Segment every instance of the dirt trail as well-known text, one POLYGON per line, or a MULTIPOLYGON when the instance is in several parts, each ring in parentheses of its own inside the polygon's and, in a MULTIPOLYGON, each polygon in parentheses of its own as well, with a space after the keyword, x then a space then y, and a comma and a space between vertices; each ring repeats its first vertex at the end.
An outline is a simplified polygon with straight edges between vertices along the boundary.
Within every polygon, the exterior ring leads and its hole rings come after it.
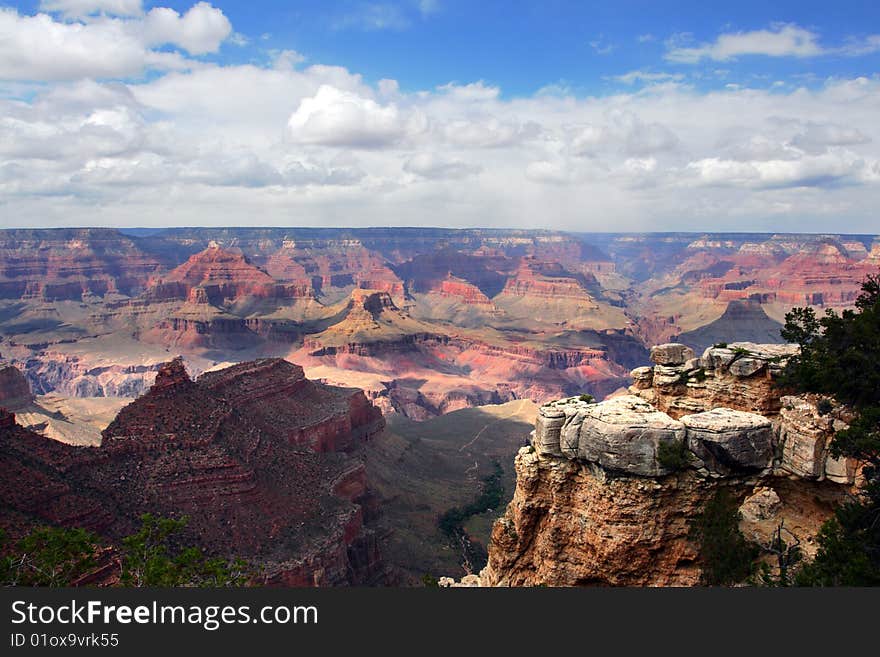
POLYGON ((473 445, 484 431, 490 426, 503 420, 509 419, 511 417, 518 414, 522 411, 524 404, 530 401, 526 399, 521 399, 517 408, 506 415, 495 419, 485 424, 474 436, 470 441, 459 448, 460 452, 473 445))

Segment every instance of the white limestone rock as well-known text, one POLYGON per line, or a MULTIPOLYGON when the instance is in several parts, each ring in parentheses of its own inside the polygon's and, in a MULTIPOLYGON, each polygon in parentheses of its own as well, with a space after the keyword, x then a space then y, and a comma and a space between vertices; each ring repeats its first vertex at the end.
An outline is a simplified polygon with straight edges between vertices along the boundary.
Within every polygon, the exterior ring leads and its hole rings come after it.
POLYGON ((760 471, 771 465, 774 451, 773 429, 770 420, 760 415, 726 408, 717 408, 705 412, 684 416, 681 420, 687 430, 687 446, 703 463, 709 471, 721 475, 725 475, 742 471, 760 471))
POLYGON ((695 358, 695 352, 689 347, 680 343, 667 343, 659 345, 653 346, 650 351, 650 357, 651 361, 659 365, 683 365, 690 359, 695 358))
POLYGON ((659 411, 639 397, 631 396, 622 396, 590 406, 568 420, 561 433, 561 448, 563 453, 570 458, 596 463, 605 468, 642 476, 659 476, 670 472, 657 461, 658 445, 663 442, 680 441, 686 436, 682 423, 659 411))

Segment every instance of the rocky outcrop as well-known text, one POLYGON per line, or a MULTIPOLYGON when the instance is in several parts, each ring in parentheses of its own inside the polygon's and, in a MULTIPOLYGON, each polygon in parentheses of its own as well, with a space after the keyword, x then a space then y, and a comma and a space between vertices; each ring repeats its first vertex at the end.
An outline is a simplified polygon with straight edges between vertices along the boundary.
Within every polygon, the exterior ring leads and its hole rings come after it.
POLYGON ((362 504, 370 496, 358 447, 384 426, 381 416, 358 391, 322 386, 303 377, 301 368, 276 358, 209 372, 193 382, 179 359, 162 367, 150 392, 127 406, 105 430, 100 448, 79 448, 49 440, 5 421, 0 429, 0 487, 5 505, 0 510, 0 524, 14 537, 38 523, 84 526, 114 540, 133 531, 142 512, 168 516, 188 515, 190 520, 182 540, 198 545, 211 554, 242 558, 260 565, 265 583, 292 585, 367 584, 383 580, 384 572, 373 528, 366 522, 362 504))
POLYGON ((651 361, 658 365, 665 366, 675 366, 684 365, 686 362, 695 357, 694 351, 690 348, 683 344, 677 343, 668 343, 654 346, 650 350, 650 357, 651 361))
POLYGON ((522 448, 516 458, 517 486, 512 502, 494 526, 488 566, 480 575, 481 585, 690 585, 700 581, 696 546, 688 540, 688 525, 715 491, 723 487, 742 502, 743 526, 760 541, 770 541, 773 526, 783 521, 804 539, 815 534, 830 514, 833 503, 844 499, 854 479, 857 464, 828 460, 826 448, 835 431, 845 426, 846 410, 814 398, 784 396, 767 384, 794 350, 789 346, 738 343, 708 349, 699 359, 682 344, 665 344, 651 350, 655 366, 634 369, 632 393, 597 403, 580 397, 559 400, 540 407, 530 447, 522 448), (692 393, 691 380, 698 371, 716 382, 709 395, 703 387, 692 393), (703 407, 716 399, 737 400, 736 407, 703 407), (736 392, 721 392, 727 385, 736 386, 736 392), (660 410, 661 405, 675 411, 675 416, 660 410))
POLYGON ((854 482, 857 464, 852 458, 833 458, 828 452, 829 443, 835 432, 846 427, 851 418, 845 408, 813 395, 782 397, 778 428, 780 441, 782 445, 781 468, 785 471, 802 478, 822 480, 826 478, 837 483, 850 484, 854 482))
POLYGON ((659 411, 643 400, 634 396, 622 396, 597 404, 587 404, 568 415, 560 433, 560 451, 564 457, 595 463, 607 469, 642 476, 656 476, 670 471, 658 461, 657 456, 661 443, 683 442, 685 434, 684 425, 659 411))
POLYGON ((483 586, 693 585, 699 580, 696 548, 687 540, 688 528, 687 519, 696 515, 716 484, 691 472, 672 476, 668 481, 639 477, 614 476, 598 466, 566 459, 543 457, 529 448, 522 448, 515 459, 517 487, 504 515, 493 526, 488 565, 480 574, 483 586))
POLYGON ((682 422, 687 432, 687 447, 698 459, 698 466, 717 476, 746 471, 761 471, 771 467, 774 454, 774 437, 771 421, 760 415, 724 408, 718 408, 710 411, 683 416, 682 422))
POLYGON ((735 342, 707 348, 700 358, 686 357, 694 353, 683 345, 662 345, 665 354, 674 352, 676 357, 671 359, 664 356, 665 363, 656 365, 648 371, 644 366, 630 373, 634 380, 631 392, 654 404, 661 410, 676 418, 686 415, 723 407, 766 415, 775 415, 780 409, 780 396, 774 387, 774 381, 788 360, 798 350, 796 345, 735 342))
POLYGON ((178 356, 171 361, 160 366, 157 372, 151 391, 159 391, 163 389, 172 387, 191 382, 189 375, 184 365, 182 357, 178 356))
POLYGON ((17 367, 10 365, 0 365, 0 407, 10 408, 13 409, 26 405, 32 401, 33 397, 30 387, 24 374, 17 367))

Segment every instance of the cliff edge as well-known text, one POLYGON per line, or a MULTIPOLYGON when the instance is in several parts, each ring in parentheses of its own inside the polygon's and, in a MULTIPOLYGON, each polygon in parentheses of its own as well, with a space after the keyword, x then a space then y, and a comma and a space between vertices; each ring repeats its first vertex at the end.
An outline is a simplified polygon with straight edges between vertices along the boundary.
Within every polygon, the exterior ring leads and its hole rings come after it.
POLYGON ((698 547, 688 539, 689 525, 718 488, 727 488, 741 505, 741 529, 748 539, 765 545, 780 521, 804 541, 803 550, 809 558, 816 551, 811 538, 857 479, 856 462, 829 457, 827 447, 836 430, 847 426, 847 410, 825 399, 783 394, 774 383, 796 346, 737 343, 710 347, 699 357, 684 344, 670 343, 651 349, 652 366, 636 368, 628 392, 598 403, 570 397, 540 407, 530 445, 521 449, 515 459, 517 486, 513 499, 493 528, 487 568, 465 585, 503 586, 646 585, 695 585, 700 580, 698 547))

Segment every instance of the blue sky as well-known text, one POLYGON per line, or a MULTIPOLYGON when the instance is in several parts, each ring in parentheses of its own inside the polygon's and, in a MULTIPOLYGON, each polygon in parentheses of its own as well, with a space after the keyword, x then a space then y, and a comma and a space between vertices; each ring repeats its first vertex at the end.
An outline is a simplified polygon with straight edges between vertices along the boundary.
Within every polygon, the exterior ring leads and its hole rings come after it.
MULTIPOLYGON (((762 30, 778 24, 793 24, 815 33, 822 46, 831 50, 880 32, 880 3, 801 0, 722 2, 580 2, 573 0, 520 1, 417 0, 393 2, 351 0, 306 2, 267 0, 256 2, 216 2, 248 44, 239 46, 230 41, 212 59, 226 63, 265 62, 274 50, 293 49, 311 61, 339 65, 363 74, 367 80, 396 79, 404 91, 427 89, 453 81, 466 82, 481 80, 500 87, 505 96, 527 96, 550 84, 565 83, 577 94, 604 94, 614 90, 614 76, 641 69, 701 76, 702 87, 720 83, 713 70, 727 69, 727 83, 760 84, 760 80, 809 75, 813 83, 833 75, 872 75, 880 64, 880 49, 861 57, 830 54, 806 58, 743 56, 723 64, 708 59, 696 66, 666 60, 670 39, 692 44, 711 42, 720 34, 762 30)), ((144 9, 161 5, 184 13, 193 2, 143 2, 144 9)), ((38 11, 39 1, 18 4, 25 11, 38 11)))
POLYGON ((43 0, 0 4, 0 171, 0 207, 9 225, 200 223, 240 223, 255 214, 262 223, 492 225, 528 226, 537 221, 578 229, 776 229, 874 231, 880 179, 878 117, 880 105, 880 7, 868 2, 544 2, 432 0, 309 2, 143 2, 139 0, 43 0))
MULTIPOLYGON (((842 45, 850 38, 862 38, 880 30, 880 4, 867 2, 746 1, 737 3, 685 2, 583 2, 556 0, 542 2, 437 0, 431 13, 420 13, 417 3, 263 3, 266 12, 249 11, 250 3, 232 3, 223 7, 240 31, 254 38, 271 35, 265 43, 255 42, 240 55, 244 57, 260 57, 260 47, 292 48, 320 62, 332 62, 361 72, 371 80, 394 77, 406 91, 428 88, 451 81, 484 80, 501 88, 506 95, 529 95, 549 84, 564 80, 579 94, 607 93, 614 84, 606 78, 643 68, 694 74, 694 67, 665 61, 666 41, 677 36, 699 42, 714 40, 719 33, 758 30, 777 23, 792 23, 815 31, 829 48, 842 45), (376 25, 384 17, 388 23, 383 30, 376 25), (370 7, 397 7, 387 10, 370 7)), ((703 62, 698 73, 726 67, 733 81, 744 83, 761 76, 781 77, 809 73, 821 78, 836 74, 864 75, 876 72, 880 53, 861 58, 817 57, 808 62, 799 59, 744 57, 720 67, 717 62, 703 62)))

